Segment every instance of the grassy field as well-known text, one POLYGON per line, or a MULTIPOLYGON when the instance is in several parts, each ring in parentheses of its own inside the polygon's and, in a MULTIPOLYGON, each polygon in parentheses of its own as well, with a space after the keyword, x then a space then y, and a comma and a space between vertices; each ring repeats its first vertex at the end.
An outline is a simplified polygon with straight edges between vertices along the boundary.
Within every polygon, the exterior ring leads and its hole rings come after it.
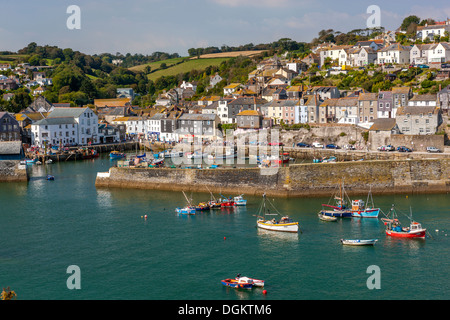
POLYGON ((154 62, 147 64, 140 65, 128 68, 130 69, 128 70, 134 71, 143 72, 146 66, 150 66, 152 71, 160 68, 160 66, 162 63, 166 63, 167 67, 173 66, 173 65, 178 63, 182 61, 185 58, 180 57, 180 58, 169 59, 161 61, 154 62))
POLYGON ((16 61, 22 58, 27 59, 28 59, 29 55, 11 54, 13 55, 0 55, 0 63, 16 63, 16 61))
MULTIPOLYGON (((231 58, 224 57, 219 58, 197 59, 190 59, 184 62, 176 64, 184 59, 180 58, 166 60, 148 64, 154 70, 160 67, 161 63, 166 63, 167 69, 157 70, 149 74, 148 78, 153 81, 162 76, 173 76, 182 73, 190 72, 192 70, 203 70, 210 66, 215 66, 220 65, 220 63, 231 58)), ((130 70, 144 70, 146 65, 141 65, 130 68, 130 70)))

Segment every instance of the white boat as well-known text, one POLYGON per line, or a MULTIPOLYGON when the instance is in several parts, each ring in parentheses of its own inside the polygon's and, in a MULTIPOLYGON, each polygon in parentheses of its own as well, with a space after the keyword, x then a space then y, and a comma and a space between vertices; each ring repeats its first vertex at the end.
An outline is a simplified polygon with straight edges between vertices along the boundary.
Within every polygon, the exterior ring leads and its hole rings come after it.
POLYGON ((379 240, 377 239, 370 239, 366 240, 356 239, 341 239, 341 243, 344 245, 362 246, 365 245, 373 245, 379 240))
POLYGON ((337 218, 333 216, 323 215, 325 214, 319 213, 318 216, 320 220, 325 221, 337 221, 337 218))
MULTIPOLYGON (((279 213, 271 214, 266 207, 266 196, 264 193, 263 198, 263 203, 261 208, 263 213, 263 216, 258 216, 257 227, 263 229, 272 231, 283 232, 288 232, 297 233, 299 229, 298 222, 294 222, 289 216, 283 216, 278 220, 274 219, 269 220, 265 217, 270 216, 276 216, 280 215, 279 213)), ((272 206, 274 205, 269 202, 272 206)), ((272 208, 276 210, 275 207, 272 208)))
POLYGON ((207 158, 208 154, 206 153, 202 153, 195 151, 197 152, 191 153, 187 153, 186 156, 188 159, 198 159, 207 158))
POLYGON ((246 277, 241 277, 240 274, 238 274, 235 279, 239 283, 244 283, 253 284, 253 286, 262 287, 264 286, 264 280, 262 280, 246 277))
POLYGON ((235 196, 233 200, 237 206, 246 206, 247 202, 248 201, 243 198, 243 195, 235 196))

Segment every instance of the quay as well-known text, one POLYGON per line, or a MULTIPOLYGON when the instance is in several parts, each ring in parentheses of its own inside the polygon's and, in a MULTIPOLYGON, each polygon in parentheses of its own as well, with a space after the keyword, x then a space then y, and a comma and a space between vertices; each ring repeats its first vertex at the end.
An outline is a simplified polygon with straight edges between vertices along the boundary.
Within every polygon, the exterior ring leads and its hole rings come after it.
POLYGON ((371 188, 372 194, 385 194, 446 193, 450 192, 450 159, 437 159, 372 160, 338 162, 334 163, 315 163, 293 164, 286 167, 270 168, 231 168, 197 169, 155 168, 123 167, 111 167, 108 172, 98 173, 95 183, 96 187, 117 188, 131 188, 176 191, 201 192, 212 192, 234 194, 261 195, 265 192, 268 196, 279 197, 296 197, 329 196, 333 194, 339 184, 343 182, 348 195, 365 195, 371 188))

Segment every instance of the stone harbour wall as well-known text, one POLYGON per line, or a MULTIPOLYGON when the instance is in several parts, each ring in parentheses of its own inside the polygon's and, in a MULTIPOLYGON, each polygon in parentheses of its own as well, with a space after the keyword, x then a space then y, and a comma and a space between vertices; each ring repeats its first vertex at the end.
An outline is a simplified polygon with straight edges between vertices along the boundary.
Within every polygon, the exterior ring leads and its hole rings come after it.
POLYGON ((349 195, 367 194, 370 189, 374 194, 418 193, 448 193, 450 189, 450 159, 426 159, 424 160, 381 160, 307 164, 297 164, 286 167, 262 169, 258 168, 177 169, 167 168, 123 168, 113 167, 106 173, 99 173, 96 180, 96 187, 134 188, 194 192, 208 192, 234 194, 262 195, 265 191, 268 196, 287 197, 329 196, 337 190, 339 184, 343 182, 346 190, 349 195))

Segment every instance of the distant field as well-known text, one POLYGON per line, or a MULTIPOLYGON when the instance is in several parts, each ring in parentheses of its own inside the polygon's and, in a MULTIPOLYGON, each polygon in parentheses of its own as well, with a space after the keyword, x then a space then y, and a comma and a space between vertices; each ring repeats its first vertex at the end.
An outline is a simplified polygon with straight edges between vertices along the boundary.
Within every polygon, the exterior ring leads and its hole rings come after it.
POLYGON ((181 58, 177 58, 169 59, 161 61, 153 62, 148 64, 138 65, 139 66, 130 67, 129 70, 134 71, 144 71, 144 70, 146 66, 150 66, 152 70, 155 70, 159 68, 162 63, 166 63, 167 67, 169 67, 177 63, 181 62, 184 58, 180 57, 181 58))
POLYGON ((28 55, 13 54, 11 55, 0 55, 0 63, 13 63, 17 60, 21 58, 27 59, 30 56, 28 55))
MULTIPOLYGON (((154 69, 159 68, 161 63, 166 62, 167 68, 162 70, 158 70, 149 74, 148 78, 153 81, 162 76, 172 76, 176 75, 180 73, 184 73, 189 72, 193 70, 203 70, 210 66, 217 66, 224 61, 225 61, 231 58, 224 57, 220 58, 196 59, 191 60, 175 65, 174 66, 175 61, 170 64, 168 62, 176 59, 172 59, 158 62, 158 67, 152 65, 154 64, 148 64, 154 69)), ((132 70, 138 68, 142 68, 142 71, 145 67, 145 65, 141 66, 137 66, 129 69, 132 70)), ((184 58, 176 58, 180 61, 184 58)))
MULTIPOLYGON (((225 52, 221 53, 205 54, 200 56, 200 58, 213 58, 228 57, 247 56, 252 56, 257 55, 268 50, 257 50, 255 51, 241 51, 225 52)), ((196 59, 196 57, 194 58, 190 58, 192 59, 196 59)))

